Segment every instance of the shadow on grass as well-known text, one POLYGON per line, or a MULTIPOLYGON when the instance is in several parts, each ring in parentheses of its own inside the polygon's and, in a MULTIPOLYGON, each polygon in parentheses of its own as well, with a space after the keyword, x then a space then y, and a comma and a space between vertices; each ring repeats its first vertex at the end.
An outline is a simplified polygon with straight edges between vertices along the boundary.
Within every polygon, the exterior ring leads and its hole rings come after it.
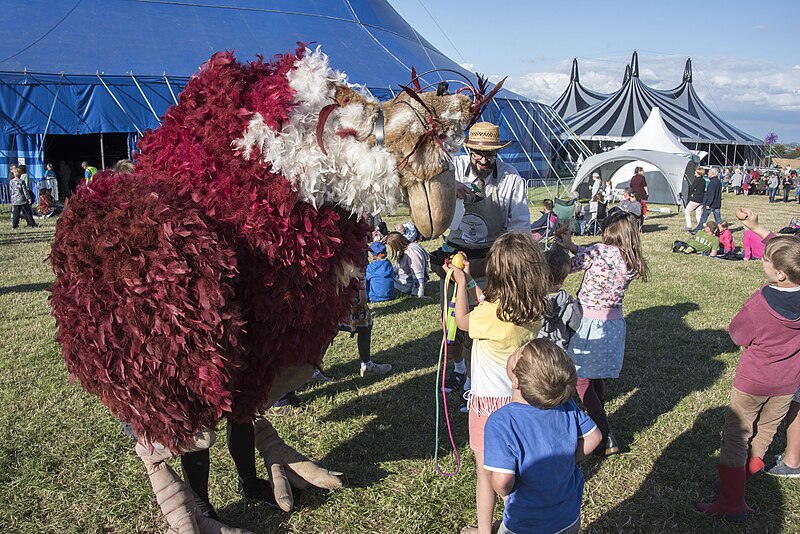
POLYGON ((681 532, 699 532, 740 531, 782 532, 784 516, 782 494, 777 480, 767 475, 758 475, 749 482, 746 489, 746 501, 761 512, 748 519, 747 528, 743 528, 711 518, 705 517, 695 511, 694 504, 699 501, 711 502, 716 498, 711 486, 717 478, 716 466, 720 432, 723 426, 725 407, 706 410, 698 415, 692 428, 679 436, 667 447, 655 463, 652 470, 635 494, 622 502, 587 527, 585 532, 654 532, 658 531, 681 532))
MULTIPOLYGON (((366 416, 370 417, 361 430, 349 439, 338 444, 326 457, 319 460, 320 465, 347 473, 346 486, 351 487, 367 487, 379 482, 389 473, 377 464, 401 460, 432 458, 435 438, 435 373, 431 370, 370 394, 362 395, 343 406, 337 407, 326 416, 324 421, 346 421, 366 416)), ((440 332, 433 332, 427 336, 405 343, 374 355, 374 361, 392 363, 398 372, 429 367, 434 361, 432 356, 438 353, 441 336, 440 332)), ((314 389, 301 397, 312 398, 317 395, 332 396, 342 391, 355 388, 355 384, 368 385, 383 379, 379 377, 363 379, 357 376, 348 380, 337 380, 314 389)), ((459 400, 458 395, 450 395, 447 402, 456 446, 460 448, 467 442, 467 418, 458 412, 459 400)), ((440 432, 440 452, 446 455, 451 448, 448 442, 442 413, 440 432)), ((331 373, 335 373, 340 366, 331 367, 331 373)))
POLYGON ((52 284, 50 283, 39 283, 35 284, 23 284, 14 286, 4 287, 0 287, 0 296, 5 294, 14 293, 24 293, 37 292, 46 290, 50 288, 52 284))
POLYGON ((628 331, 624 366, 619 379, 607 381, 607 396, 616 397, 630 393, 630 397, 610 417, 614 433, 626 444, 631 443, 636 434, 651 427, 659 416, 671 412, 682 399, 691 393, 708 389, 718 380, 726 365, 715 356, 737 350, 725 329, 695 330, 685 323, 685 315, 700 309, 697 303, 686 302, 673 305, 663 305, 636 311, 626 317, 628 331))
MULTIPOLYGON (((668 230, 668 227, 664 225, 658 224, 644 224, 643 227, 644 233, 650 233, 660 231, 668 230)), ((647 218, 650 219, 650 217, 647 218)))
POLYGON ((678 214, 676 213, 666 213, 654 212, 650 211, 647 213, 651 213, 653 214, 647 215, 645 220, 657 219, 666 218, 670 218, 674 217, 678 214))
POLYGON ((438 305, 439 299, 438 283, 429 283, 426 289, 426 296, 430 298, 420 298, 400 295, 392 300, 381 303, 369 303, 373 316, 385 316, 397 313, 402 313, 434 304, 438 305), (434 285, 436 288, 435 292, 433 289, 434 285))
POLYGON ((44 233, 40 231, 30 230, 16 230, 15 233, 7 234, 0 236, 0 246, 10 246, 27 244, 46 243, 51 243, 53 239, 52 231, 44 233))

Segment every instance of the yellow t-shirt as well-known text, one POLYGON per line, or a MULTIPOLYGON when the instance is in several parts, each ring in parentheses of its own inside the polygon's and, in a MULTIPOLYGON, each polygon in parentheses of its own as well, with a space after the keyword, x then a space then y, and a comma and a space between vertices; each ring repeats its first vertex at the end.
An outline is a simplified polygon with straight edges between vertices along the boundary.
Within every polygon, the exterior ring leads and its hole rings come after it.
POLYGON ((471 396, 499 398, 511 396, 511 384, 506 372, 506 364, 508 359, 519 347, 536 338, 540 327, 538 322, 530 325, 520 326, 501 320, 497 317, 497 303, 482 301, 469 315, 469 335, 473 340, 471 359, 471 396))

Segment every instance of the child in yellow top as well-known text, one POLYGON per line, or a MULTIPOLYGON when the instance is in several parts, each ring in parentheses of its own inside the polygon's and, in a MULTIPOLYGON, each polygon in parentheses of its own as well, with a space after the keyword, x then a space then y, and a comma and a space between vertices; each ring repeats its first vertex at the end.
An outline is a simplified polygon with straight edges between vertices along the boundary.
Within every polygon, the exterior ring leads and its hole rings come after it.
POLYGON ((467 332, 473 340, 471 359, 471 388, 468 397, 470 445, 475 454, 477 474, 476 497, 478 527, 465 527, 461 533, 490 534, 496 497, 491 484, 491 473, 483 467, 483 431, 489 415, 512 400, 512 385, 506 371, 506 362, 516 350, 537 336, 541 318, 544 312, 549 281, 549 269, 542 250, 529 233, 512 232, 503 235, 491 246, 486 259, 487 290, 483 293, 470 276, 468 261, 463 271, 454 267, 453 279, 457 284, 455 314, 458 328, 467 332), (480 304, 469 313, 468 294, 480 304))

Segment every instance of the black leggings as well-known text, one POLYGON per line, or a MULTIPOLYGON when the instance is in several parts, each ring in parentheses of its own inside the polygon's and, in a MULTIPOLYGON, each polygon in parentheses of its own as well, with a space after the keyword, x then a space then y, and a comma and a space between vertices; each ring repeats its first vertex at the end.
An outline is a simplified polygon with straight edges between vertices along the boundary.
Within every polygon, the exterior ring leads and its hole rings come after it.
MULTIPOLYGON (((256 468, 254 434, 254 428, 252 423, 234 423, 227 421, 228 449, 234 461, 238 474, 244 485, 256 479, 256 468)), ((181 456, 181 464, 185 482, 202 501, 209 503, 208 485, 210 462, 210 455, 208 449, 187 453, 181 456)))
POLYGON ((365 327, 361 327, 356 330, 357 336, 357 345, 360 359, 362 363, 366 364, 371 361, 371 338, 372 326, 367 326, 365 327))
POLYGON ((587 412, 590 416, 595 413, 604 411, 605 400, 604 395, 604 383, 603 379, 598 379, 578 378, 577 383, 577 392, 587 412))

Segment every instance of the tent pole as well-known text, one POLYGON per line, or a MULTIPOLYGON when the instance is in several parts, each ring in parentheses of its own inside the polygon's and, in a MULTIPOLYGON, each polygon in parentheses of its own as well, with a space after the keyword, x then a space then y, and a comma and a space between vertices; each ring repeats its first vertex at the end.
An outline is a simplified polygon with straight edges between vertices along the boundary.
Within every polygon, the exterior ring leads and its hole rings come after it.
POLYGON ((104 169, 106 168, 105 160, 104 147, 104 139, 102 131, 100 134, 100 140, 101 162, 101 168, 104 169))
POLYGON ((159 125, 161 125, 161 121, 159 116, 155 111, 149 100, 132 72, 129 74, 147 105, 154 116, 159 125))
POLYGON ((173 90, 166 74, 165 72, 164 74, 164 78, 168 88, 174 101, 175 105, 178 105, 178 100, 173 90))
POLYGON ((726 142, 725 149, 725 165, 727 168, 728 164, 728 148, 729 146, 726 142))
POLYGON ((105 82, 99 72, 96 75, 104 86, 112 98, 118 106, 123 112, 126 116, 129 119, 139 135, 141 136, 142 132, 119 101, 105 82))
POLYGON ((48 129, 51 122, 52 116, 57 102, 61 84, 63 80, 63 72, 59 79, 59 84, 58 84, 54 99, 48 117, 44 131, 42 135, 42 142, 40 146, 39 155, 39 159, 42 160, 43 154, 44 145, 48 129))

